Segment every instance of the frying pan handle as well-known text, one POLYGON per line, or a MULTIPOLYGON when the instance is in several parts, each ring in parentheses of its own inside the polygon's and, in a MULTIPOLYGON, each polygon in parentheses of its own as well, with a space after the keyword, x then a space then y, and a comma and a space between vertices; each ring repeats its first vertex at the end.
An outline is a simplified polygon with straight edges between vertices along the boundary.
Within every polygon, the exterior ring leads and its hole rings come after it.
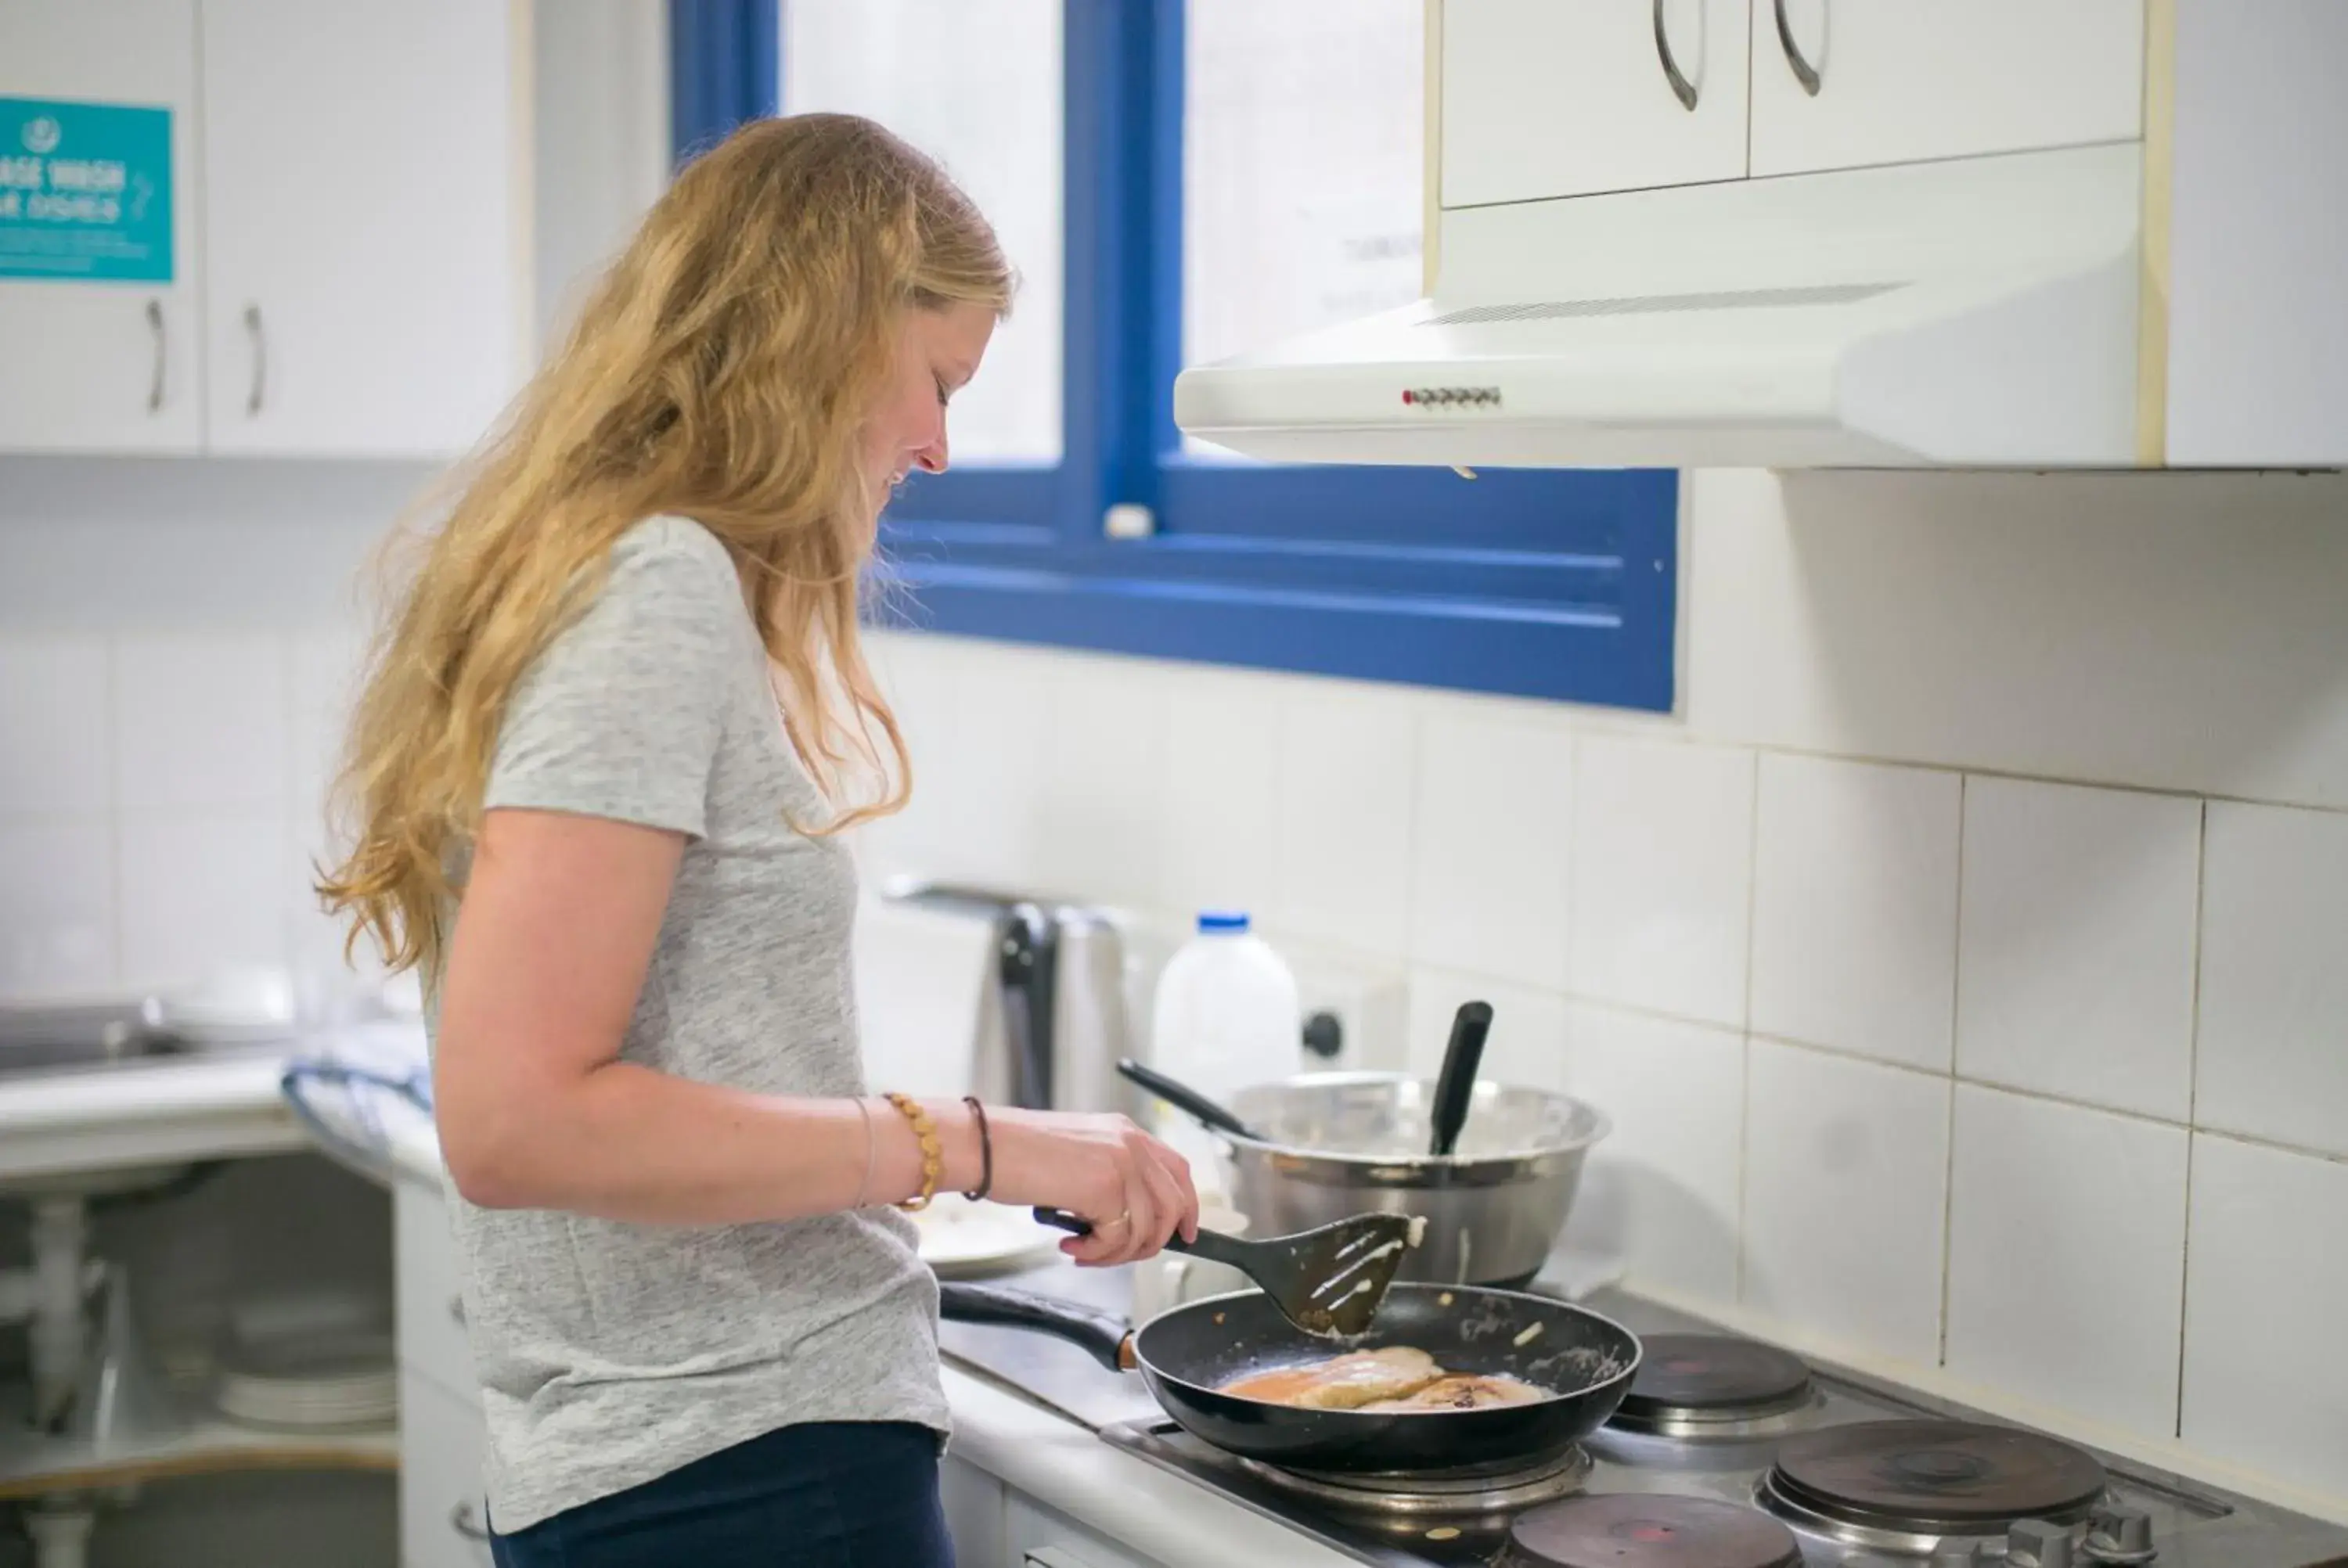
POLYGON ((1258 1142, 1262 1141, 1249 1126, 1231 1112, 1200 1092, 1132 1059, 1120 1059, 1117 1070, 1121 1075, 1156 1097, 1186 1112, 1209 1128, 1258 1142))
POLYGON ((944 1282, 940 1285, 941 1315, 946 1321, 1028 1329, 1052 1335, 1079 1347, 1111 1371, 1130 1371, 1137 1366, 1128 1328, 1121 1317, 1055 1297, 1004 1287, 958 1282, 944 1282))

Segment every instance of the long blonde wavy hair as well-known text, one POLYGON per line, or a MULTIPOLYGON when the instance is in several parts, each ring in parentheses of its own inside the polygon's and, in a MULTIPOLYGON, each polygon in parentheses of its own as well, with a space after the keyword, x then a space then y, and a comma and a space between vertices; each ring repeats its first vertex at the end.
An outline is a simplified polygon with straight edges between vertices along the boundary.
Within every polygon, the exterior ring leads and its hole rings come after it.
POLYGON ((398 587, 353 718, 333 803, 352 840, 346 857, 316 885, 325 908, 352 921, 346 947, 371 934, 387 967, 438 974, 453 886, 451 852, 470 844, 508 697, 536 657, 600 589, 614 540, 641 518, 673 513, 697 520, 722 540, 745 584, 745 603, 780 680, 785 725, 832 812, 813 832, 835 832, 902 806, 911 774, 901 732, 859 650, 859 585, 873 548, 880 502, 860 459, 860 430, 891 372, 903 312, 969 302, 1007 313, 1014 282, 991 227, 937 165, 875 124, 849 115, 803 115, 747 125, 681 171, 583 305, 573 327, 457 483, 439 528, 399 535, 391 565, 398 587))

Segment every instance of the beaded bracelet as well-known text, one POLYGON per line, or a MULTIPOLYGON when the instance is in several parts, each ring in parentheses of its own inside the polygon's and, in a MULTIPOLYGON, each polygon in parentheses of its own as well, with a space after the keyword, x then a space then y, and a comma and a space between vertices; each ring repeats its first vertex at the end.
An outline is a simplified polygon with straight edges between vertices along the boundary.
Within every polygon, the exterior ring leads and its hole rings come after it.
POLYGON ((933 1198, 942 1169, 942 1145, 933 1122, 921 1106, 901 1092, 888 1091, 883 1097, 911 1123, 921 1151, 922 1164, 922 1182, 919 1195, 896 1205, 906 1213, 917 1213, 926 1208, 933 1198))

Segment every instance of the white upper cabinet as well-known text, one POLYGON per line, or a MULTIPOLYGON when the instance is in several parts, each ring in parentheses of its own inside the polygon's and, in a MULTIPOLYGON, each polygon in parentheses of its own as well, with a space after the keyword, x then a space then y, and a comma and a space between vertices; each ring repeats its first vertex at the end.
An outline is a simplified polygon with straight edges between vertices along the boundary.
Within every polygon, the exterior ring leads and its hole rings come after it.
POLYGON ((1173 409, 1186 436, 1272 461, 1474 466, 2339 467, 2348 464, 2348 315, 2336 303, 2348 261, 2348 107, 2333 83, 2348 46, 2348 0, 1430 0, 1440 55, 1423 208, 1435 217, 1424 299, 1294 334, 1179 374, 1173 409))
POLYGON ((218 452, 445 457, 479 438, 514 387, 525 361, 530 307, 525 137, 530 108, 516 57, 527 44, 502 0, 404 0, 398 5, 317 5, 313 0, 202 0, 211 447, 218 452))
POLYGON ((1757 177, 2135 139, 2142 135, 2145 0, 1751 0, 1751 173, 1757 177))
POLYGON ((1446 0, 1442 13, 1441 205, 1455 208, 1738 179, 1746 173, 1748 32, 1752 25, 1747 0, 1446 0))
POLYGON ((201 442, 195 35, 194 0, 0 0, 0 450, 98 453, 193 452, 201 442))

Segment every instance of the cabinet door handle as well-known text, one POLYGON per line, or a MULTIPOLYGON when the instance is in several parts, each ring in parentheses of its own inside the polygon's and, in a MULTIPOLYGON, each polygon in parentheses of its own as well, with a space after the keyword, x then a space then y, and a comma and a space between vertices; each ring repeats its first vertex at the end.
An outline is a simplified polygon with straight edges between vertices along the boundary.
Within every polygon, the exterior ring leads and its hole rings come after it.
POLYGON ((163 406, 167 382, 167 339, 164 317, 160 301, 149 298, 145 312, 152 340, 152 364, 149 393, 147 404, 148 410, 151 415, 160 412, 163 406))
POLYGON ((242 322, 250 339, 252 356, 252 376, 246 411, 249 417, 257 416, 263 407, 266 381, 267 358, 265 335, 260 309, 257 304, 248 304, 242 313, 242 322))
POLYGON ((1787 14, 1787 0, 1774 0, 1775 24, 1782 52, 1793 74, 1807 94, 1815 97, 1821 90, 1822 79, 1819 72, 1806 56, 1793 39, 1787 14))
POLYGON ((450 1528, 465 1540, 488 1543, 491 1539, 491 1532, 488 1528, 474 1522, 474 1504, 469 1500, 458 1502, 451 1511, 449 1517, 450 1528))
POLYGON ((1653 0, 1653 23, 1655 46, 1662 67, 1673 94, 1685 110, 1694 111, 1698 106, 1698 90, 1679 69, 1669 41, 1665 15, 1665 0, 1653 0))

